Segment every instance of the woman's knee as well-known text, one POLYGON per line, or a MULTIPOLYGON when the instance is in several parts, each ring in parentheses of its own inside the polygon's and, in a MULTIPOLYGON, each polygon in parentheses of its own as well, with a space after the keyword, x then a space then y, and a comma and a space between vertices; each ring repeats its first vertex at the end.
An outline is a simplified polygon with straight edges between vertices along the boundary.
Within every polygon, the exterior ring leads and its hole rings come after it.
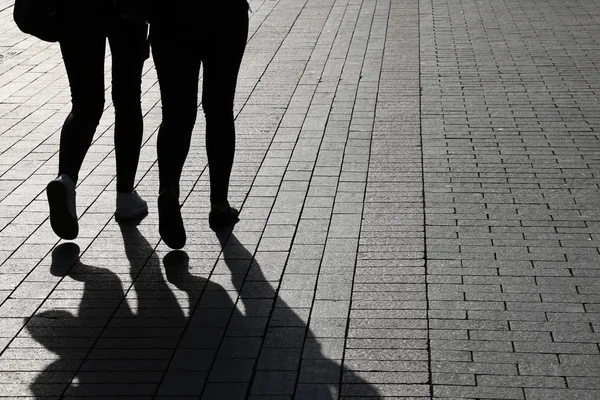
POLYGON ((139 99, 136 100, 138 101, 134 100, 123 102, 114 102, 115 118, 119 120, 139 120, 143 118, 142 113, 141 103, 139 99))
POLYGON ((112 96, 113 104, 116 112, 131 113, 141 113, 141 90, 139 85, 133 85, 130 87, 119 87, 122 85, 114 85, 113 83, 112 96))
POLYGON ((229 104, 218 104, 207 102, 203 102, 203 109, 204 113, 207 123, 210 121, 227 123, 233 121, 233 106, 229 104))
POLYGON ((78 121, 83 124, 98 125, 103 113, 104 107, 104 99, 102 98, 101 100, 91 101, 88 99, 79 101, 74 99, 71 113, 72 117, 78 121))
POLYGON ((171 132, 175 134, 191 134, 195 124, 197 115, 197 111, 194 107, 194 110, 190 109, 184 112, 180 110, 176 112, 170 112, 163 110, 163 116, 162 125, 166 131, 171 132))

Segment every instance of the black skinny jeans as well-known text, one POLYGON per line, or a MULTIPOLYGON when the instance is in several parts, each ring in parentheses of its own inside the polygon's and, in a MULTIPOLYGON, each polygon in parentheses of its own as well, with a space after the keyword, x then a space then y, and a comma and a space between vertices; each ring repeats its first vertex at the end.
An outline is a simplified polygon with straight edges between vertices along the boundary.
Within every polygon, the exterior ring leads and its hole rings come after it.
POLYGON ((160 191, 167 190, 179 191, 179 183, 182 171, 190 146, 192 131, 196 122, 198 103, 198 84, 201 63, 203 67, 202 105, 206 122, 206 148, 210 173, 211 203, 221 204, 227 201, 229 182, 235 151, 235 134, 233 108, 238 73, 244 52, 248 33, 247 6, 230 8, 226 17, 215 16, 211 22, 198 22, 197 32, 185 35, 175 34, 169 29, 151 22, 150 31, 152 50, 160 87, 162 106, 162 121, 158 134, 157 148, 159 169, 160 191))
POLYGON ((59 175, 66 174, 76 183, 85 156, 90 146, 104 109, 104 70, 106 39, 108 38, 112 56, 112 95, 115 111, 115 124, 114 141, 115 145, 118 192, 129 192, 133 190, 136 171, 138 163, 143 132, 143 123, 140 99, 142 66, 147 54, 146 44, 147 25, 139 22, 124 20, 115 16, 91 21, 87 25, 79 24, 68 27, 60 46, 70 85, 72 101, 72 109, 62 127, 60 143, 59 168, 59 175))

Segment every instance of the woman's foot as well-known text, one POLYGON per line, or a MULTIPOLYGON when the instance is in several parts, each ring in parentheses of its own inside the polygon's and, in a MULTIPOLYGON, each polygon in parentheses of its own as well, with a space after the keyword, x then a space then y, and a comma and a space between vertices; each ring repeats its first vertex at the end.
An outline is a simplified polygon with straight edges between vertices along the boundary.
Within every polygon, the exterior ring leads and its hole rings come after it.
POLYGON ((63 239, 72 240, 78 236, 78 223, 76 211, 76 195, 75 184, 71 178, 65 174, 63 174, 48 183, 46 190, 50 211, 50 218, 51 226, 56 235, 63 239))
POLYGON ((115 218, 117 221, 137 219, 145 216, 148 212, 147 202, 143 200, 135 190, 128 192, 118 192, 116 199, 116 207, 115 218))
POLYGON ((158 199, 159 225, 159 232, 162 239, 166 245, 173 249, 180 249, 184 247, 186 242, 186 234, 181 214, 177 190, 168 189, 161 192, 158 199))
POLYGON ((209 225, 212 230, 216 232, 224 230, 233 227, 239 220, 239 211, 229 205, 229 202, 224 204, 215 204, 211 205, 211 210, 209 214, 209 225))

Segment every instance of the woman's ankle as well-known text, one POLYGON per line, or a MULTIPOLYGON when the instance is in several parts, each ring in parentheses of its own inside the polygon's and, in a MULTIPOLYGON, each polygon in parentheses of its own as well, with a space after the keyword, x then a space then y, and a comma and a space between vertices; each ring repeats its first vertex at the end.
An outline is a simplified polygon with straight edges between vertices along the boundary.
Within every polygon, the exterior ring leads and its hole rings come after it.
POLYGON ((211 211, 215 211, 220 212, 226 211, 230 209, 230 205, 228 201, 224 201, 226 202, 211 202, 211 211))
POLYGON ((167 186, 165 185, 164 187, 160 187, 159 192, 159 196, 163 195, 164 194, 170 195, 178 198, 179 196, 179 187, 175 186, 167 186))

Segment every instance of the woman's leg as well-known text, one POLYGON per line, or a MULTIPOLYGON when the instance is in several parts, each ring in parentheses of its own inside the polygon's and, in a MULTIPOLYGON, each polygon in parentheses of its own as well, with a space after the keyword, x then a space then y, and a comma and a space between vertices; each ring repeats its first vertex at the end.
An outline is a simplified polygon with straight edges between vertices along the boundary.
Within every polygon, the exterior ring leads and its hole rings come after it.
POLYGON ((158 132, 157 147, 159 170, 159 193, 165 190, 174 190, 178 193, 181 174, 190 146, 192 131, 197 117, 198 85, 200 66, 200 48, 198 42, 175 39, 171 40, 166 40, 153 36, 151 44, 153 57, 156 68, 160 88, 162 107, 162 121, 158 132))
POLYGON ((61 133, 59 153, 59 166, 58 177, 48 183, 46 190, 50 212, 50 222, 53 230, 61 238, 70 240, 78 237, 78 224, 76 208, 76 194, 75 187, 81 166, 92 141, 96 129, 102 114, 104 105, 104 80, 103 73, 104 67, 105 39, 104 32, 99 29, 80 30, 74 35, 68 35, 60 42, 60 46, 69 81, 72 98, 72 109, 65 121, 61 133))
POLYGON ((180 249, 185 245, 186 235, 180 211, 179 198, 179 183, 183 167, 190 147, 191 137, 197 114, 197 106, 198 84, 200 65, 200 47, 198 42, 178 39, 170 40, 151 33, 152 52, 157 72, 161 92, 162 112, 162 121, 158 132, 157 147, 159 171, 159 197, 158 201, 159 217, 159 232, 164 242, 171 248, 180 249))
POLYGON ((59 175, 66 174, 73 182, 77 182, 79 172, 85 156, 90 146, 104 109, 104 60, 106 39, 103 32, 89 30, 83 34, 70 36, 60 42, 60 46, 70 86, 72 101, 72 109, 65 121, 61 132, 59 158, 59 175))
POLYGON ((132 192, 140 153, 143 134, 143 121, 141 105, 141 79, 146 41, 147 25, 136 21, 128 21, 118 18, 108 36, 112 55, 112 95, 115 111, 115 129, 114 136, 116 159, 117 181, 117 192, 122 193, 132 192))
POLYGON ((206 40, 206 50, 202 60, 204 68, 202 104, 206 120, 206 148, 209 166, 211 191, 210 200, 213 205, 226 205, 228 200, 228 193, 229 181, 233 163, 235 150, 235 133, 233 113, 234 99, 238 74, 245 48, 248 32, 248 20, 247 7, 237 7, 227 14, 227 23, 210 25, 224 30, 221 32, 213 32, 212 36, 206 40))

